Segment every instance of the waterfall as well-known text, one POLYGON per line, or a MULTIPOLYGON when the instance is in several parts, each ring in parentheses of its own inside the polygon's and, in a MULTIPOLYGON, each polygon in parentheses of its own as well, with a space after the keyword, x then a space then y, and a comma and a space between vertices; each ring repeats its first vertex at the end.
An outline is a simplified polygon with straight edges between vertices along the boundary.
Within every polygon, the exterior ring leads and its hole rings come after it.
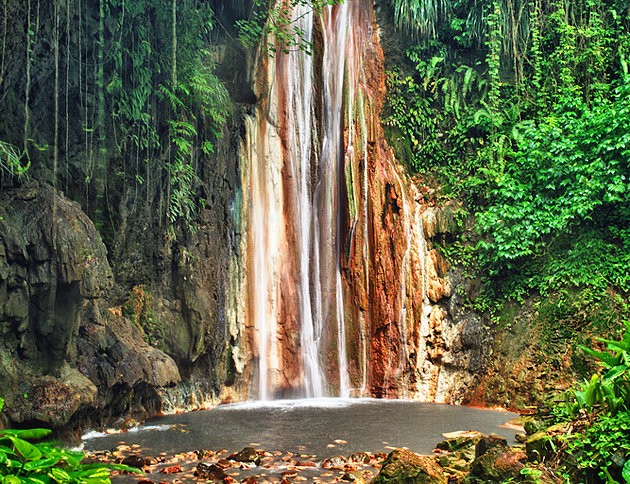
MULTIPOLYGON (((313 57, 300 51, 292 51, 287 54, 287 121, 288 131, 288 161, 294 186, 295 199, 294 203, 297 228, 297 249, 299 264, 299 295, 300 335, 304 384, 304 395, 308 397, 324 397, 324 378, 319 357, 319 348, 323 323, 317 299, 320 292, 318 279, 313 280, 312 259, 319 254, 317 245, 313 245, 314 224, 318 213, 312 203, 311 175, 313 168, 312 144, 313 120, 313 57), (314 299, 311 296, 311 286, 313 282, 314 299)), ((314 13, 303 4, 295 9, 293 16, 296 27, 303 31, 305 41, 312 42, 313 22, 314 13)))
MULTIPOLYGON (((322 272, 326 282, 334 282, 334 289, 336 309, 337 337, 337 352, 339 379, 339 396, 349 396, 350 386, 347 365, 344 305, 340 262, 341 250, 341 234, 342 230, 340 213, 341 199, 340 190, 344 182, 345 163, 344 140, 344 114, 343 107, 345 86, 353 93, 352 78, 346 78, 346 58, 348 51, 349 14, 350 2, 346 2, 334 10, 329 6, 323 13, 324 34, 323 73, 323 137, 320 157, 323 165, 319 198, 323 209, 320 213, 320 247, 324 247, 328 241, 334 241, 334 248, 328 249, 329 267, 322 266, 322 272)), ((347 141, 348 146, 353 146, 350 135, 347 141)))
POLYGON ((415 191, 399 168, 385 140, 379 118, 385 94, 385 72, 372 5, 369 0, 348 0, 315 13, 303 4, 292 8, 293 27, 302 32, 303 40, 313 44, 312 56, 298 49, 278 50, 273 57, 262 54, 257 64, 254 85, 259 101, 246 116, 242 151, 243 223, 244 233, 241 325, 246 338, 238 354, 248 355, 249 364, 240 362, 250 395, 262 399, 286 397, 370 396, 443 399, 451 380, 442 380, 441 363, 446 345, 443 335, 457 335, 448 325, 446 311, 434 308, 436 301, 450 290, 442 277, 442 260, 424 236, 424 212, 415 191))
POLYGON ((245 156, 247 163, 245 181, 249 191, 247 294, 248 326, 253 328, 252 349, 257 363, 254 392, 262 400, 282 395, 312 397, 350 394, 350 385, 347 360, 343 284, 340 264, 343 192, 345 152, 344 127, 344 96, 347 40, 350 23, 348 5, 339 5, 316 14, 307 6, 295 6, 292 16, 295 26, 303 33, 303 41, 313 42, 313 31, 317 22, 323 31, 322 60, 316 67, 314 57, 296 49, 282 52, 265 62, 268 87, 268 99, 246 123, 245 156), (321 106, 321 120, 315 112, 316 106, 321 106), (336 348, 333 359, 331 348, 336 348))

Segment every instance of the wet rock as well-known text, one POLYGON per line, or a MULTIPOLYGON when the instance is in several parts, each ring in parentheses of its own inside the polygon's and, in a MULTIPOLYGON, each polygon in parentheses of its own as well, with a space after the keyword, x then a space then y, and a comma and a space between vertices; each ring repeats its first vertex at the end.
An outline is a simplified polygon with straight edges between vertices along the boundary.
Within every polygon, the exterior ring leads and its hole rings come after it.
POLYGON ((121 463, 124 465, 141 469, 146 466, 150 465, 148 459, 144 457, 136 455, 132 455, 125 458, 121 463))
POLYGON ((143 330, 106 305, 105 297, 111 293, 113 278, 105 247, 94 225, 77 204, 50 187, 37 185, 32 187, 0 191, 0 334, 4 343, 0 346, 0 395, 6 398, 5 415, 11 425, 37 420, 62 431, 69 438, 79 438, 75 430, 79 418, 90 418, 111 423, 119 417, 135 412, 142 418, 153 415, 161 408, 157 388, 180 382, 179 370, 171 357, 146 343, 143 330))
POLYGON ((181 465, 177 464, 177 465, 170 466, 159 470, 160 473, 169 475, 172 474, 179 473, 183 472, 183 469, 181 465))
POLYGON ((353 471, 349 472, 346 472, 341 478, 341 480, 348 482, 353 482, 357 484, 365 484, 366 481, 363 477, 362 473, 358 471, 353 471))
POLYGON ((198 459, 202 460, 203 459, 207 459, 215 455, 215 452, 212 451, 207 449, 199 449, 194 451, 194 452, 198 459))
POLYGON ((389 454, 376 478, 374 479, 373 484, 446 484, 447 480, 443 470, 438 464, 434 458, 427 456, 421 456, 404 449, 396 449, 389 454))
POLYGON ((524 468, 527 457, 525 453, 521 451, 512 449, 502 445, 498 445, 489 448, 480 456, 475 458, 470 468, 470 473, 465 482, 469 484, 498 483, 518 481, 521 476, 520 471, 524 468))
POLYGON ((447 438, 436 445, 436 449, 452 452, 469 447, 475 447, 478 442, 482 439, 483 435, 477 431, 463 431, 459 432, 454 432, 443 435, 447 438))
POLYGON ((328 469, 343 469, 347 461, 345 457, 340 455, 337 455, 324 459, 321 464, 323 468, 328 469))
POLYGON ((498 447, 503 449, 507 448, 507 441, 505 438, 495 435, 484 435, 477 443, 475 447, 475 457, 478 458, 482 456, 491 449, 498 447))
POLYGON ((366 464, 364 463, 369 463, 370 459, 370 455, 368 453, 364 452, 358 452, 356 453, 351 455, 350 460, 354 462, 361 463, 366 464))
POLYGON ((194 472, 194 476, 201 479, 214 480, 221 481, 228 476, 223 469, 217 465, 213 464, 199 463, 194 472))
POLYGON ((253 463, 260 466, 261 458, 258 453, 255 448, 250 447, 246 447, 239 452, 230 456, 229 459, 237 462, 248 463, 253 463))
POLYGON ((539 431, 528 437, 525 443, 526 452, 528 459, 532 462, 538 462, 543 460, 556 447, 559 435, 565 434, 567 430, 566 424, 558 424, 549 427, 549 428, 539 431))

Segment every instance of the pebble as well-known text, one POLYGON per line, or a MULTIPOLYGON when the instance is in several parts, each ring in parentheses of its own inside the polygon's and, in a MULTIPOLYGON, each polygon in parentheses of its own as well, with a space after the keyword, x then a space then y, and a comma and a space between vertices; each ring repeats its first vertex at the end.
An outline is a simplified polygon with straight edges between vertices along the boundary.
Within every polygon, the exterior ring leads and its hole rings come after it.
POLYGON ((175 465, 173 466, 167 467, 160 470, 159 472, 163 474, 171 474, 184 472, 181 465, 175 465))

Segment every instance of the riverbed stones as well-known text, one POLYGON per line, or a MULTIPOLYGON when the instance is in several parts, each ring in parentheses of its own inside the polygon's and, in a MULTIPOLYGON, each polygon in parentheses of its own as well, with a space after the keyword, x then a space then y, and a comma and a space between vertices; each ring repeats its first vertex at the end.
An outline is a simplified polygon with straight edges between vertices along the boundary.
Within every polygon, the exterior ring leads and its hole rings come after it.
POLYGON ((368 453, 364 452, 356 452, 350 456, 350 460, 353 462, 360 463, 362 464, 369 463, 370 459, 370 455, 368 453))
POLYGON ((351 471, 343 474, 341 478, 342 481, 351 482, 355 483, 356 484, 365 484, 366 482, 365 478, 363 476, 362 472, 358 471, 351 471))
POLYGON ((443 470, 432 456, 421 456, 405 449, 395 449, 389 454, 376 478, 374 479, 373 484, 446 484, 447 480, 443 470))
POLYGON ((147 458, 137 455, 131 455, 122 460, 121 464, 140 469, 144 468, 146 466, 151 465, 151 460, 147 458))

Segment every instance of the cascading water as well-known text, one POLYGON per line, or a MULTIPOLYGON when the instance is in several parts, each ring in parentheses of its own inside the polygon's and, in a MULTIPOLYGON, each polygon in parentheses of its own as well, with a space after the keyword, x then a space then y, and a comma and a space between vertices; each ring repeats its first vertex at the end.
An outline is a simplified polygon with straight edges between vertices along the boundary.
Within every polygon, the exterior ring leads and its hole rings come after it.
POLYGON ((443 324, 444 311, 433 311, 431 304, 448 291, 434 266, 440 257, 430 251, 423 235, 423 208, 397 168, 393 155, 383 138, 379 116, 385 93, 383 60, 371 0, 348 0, 314 14, 307 6, 296 6, 292 12, 294 25, 314 48, 313 56, 300 51, 278 52, 273 58, 262 56, 257 67, 255 87, 259 100, 252 113, 246 114, 242 177, 245 237, 244 298, 242 318, 251 362, 246 379, 250 382, 249 395, 264 399, 284 397, 369 396, 443 399, 448 385, 440 386, 442 334, 427 336, 428 331, 443 324))
POLYGON ((340 220, 344 157, 344 76, 349 25, 348 5, 327 8, 317 16, 308 6, 297 6, 293 12, 293 21, 303 34, 306 42, 312 42, 314 25, 320 27, 324 33, 322 61, 315 67, 315 56, 297 50, 279 54, 266 62, 269 89, 267 103, 247 122, 245 148, 248 163, 247 180, 250 195, 248 251, 248 323, 254 330, 252 346, 257 359, 257 394, 262 400, 281 395, 316 397, 332 395, 349 395, 350 384, 347 365, 343 286, 340 263, 341 242, 339 235, 342 229, 340 220), (322 107, 321 121, 315 113, 316 105, 322 107), (320 86, 315 86, 315 78, 320 79, 320 86), (338 375, 330 375, 334 366, 338 375))

